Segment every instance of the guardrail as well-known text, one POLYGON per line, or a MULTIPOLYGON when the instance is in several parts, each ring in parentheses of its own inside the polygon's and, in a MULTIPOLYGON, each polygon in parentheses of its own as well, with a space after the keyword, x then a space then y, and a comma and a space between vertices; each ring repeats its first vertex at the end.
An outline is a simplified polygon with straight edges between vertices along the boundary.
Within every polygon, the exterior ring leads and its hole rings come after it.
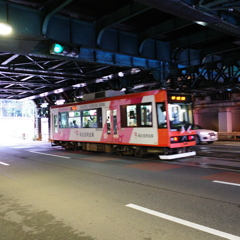
POLYGON ((239 140, 240 142, 240 132, 218 132, 218 139, 221 140, 239 140))

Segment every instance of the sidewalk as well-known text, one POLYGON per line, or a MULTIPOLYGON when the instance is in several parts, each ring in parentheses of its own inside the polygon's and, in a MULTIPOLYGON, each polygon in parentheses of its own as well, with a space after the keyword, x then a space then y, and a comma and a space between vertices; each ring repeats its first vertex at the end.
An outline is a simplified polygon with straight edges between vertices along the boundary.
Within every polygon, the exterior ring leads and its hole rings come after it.
POLYGON ((29 144, 38 144, 47 143, 51 144, 49 142, 45 141, 36 141, 29 139, 16 138, 11 136, 5 135, 4 137, 3 134, 0 138, 0 146, 5 146, 10 145, 8 146, 27 143, 27 144, 31 143, 29 144))

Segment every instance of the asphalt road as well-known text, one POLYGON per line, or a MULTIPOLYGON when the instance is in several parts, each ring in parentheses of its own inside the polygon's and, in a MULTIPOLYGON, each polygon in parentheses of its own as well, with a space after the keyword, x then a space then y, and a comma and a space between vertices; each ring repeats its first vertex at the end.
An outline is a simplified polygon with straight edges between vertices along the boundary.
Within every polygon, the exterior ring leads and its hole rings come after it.
POLYGON ((0 144, 0 240, 68 240, 166 240, 181 240, 192 239, 197 240, 240 239, 240 172, 236 169, 221 168, 200 163, 206 161, 232 161, 238 162, 238 158, 221 160, 217 154, 219 150, 231 151, 238 151, 240 143, 219 143, 197 146, 197 152, 206 152, 206 156, 200 155, 190 158, 169 162, 145 158, 141 159, 106 154, 68 151, 56 147, 52 147, 46 142, 32 142, 24 141, 16 142, 3 140, 0 144))

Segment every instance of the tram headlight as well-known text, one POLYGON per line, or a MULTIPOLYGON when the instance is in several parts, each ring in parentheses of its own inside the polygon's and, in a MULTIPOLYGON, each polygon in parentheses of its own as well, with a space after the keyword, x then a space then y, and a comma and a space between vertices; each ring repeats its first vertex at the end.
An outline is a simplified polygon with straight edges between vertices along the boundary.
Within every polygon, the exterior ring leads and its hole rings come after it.
POLYGON ((193 141, 195 140, 195 136, 193 135, 189 135, 187 136, 174 136, 170 137, 170 142, 173 143, 178 143, 188 141, 193 141))
POLYGON ((178 137, 174 136, 176 137, 171 137, 170 140, 172 142, 178 142, 179 141, 179 137, 178 137))

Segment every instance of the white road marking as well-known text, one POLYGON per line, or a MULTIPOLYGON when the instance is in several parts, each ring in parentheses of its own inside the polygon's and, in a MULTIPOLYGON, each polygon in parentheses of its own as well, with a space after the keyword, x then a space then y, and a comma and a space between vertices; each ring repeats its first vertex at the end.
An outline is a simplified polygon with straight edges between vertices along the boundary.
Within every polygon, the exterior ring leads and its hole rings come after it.
POLYGON ((240 184, 228 182, 221 181, 215 180, 212 182, 218 183, 225 184, 229 185, 238 186, 240 187, 240 184))
POLYGON ((68 159, 72 157, 68 157, 56 155, 49 154, 38 152, 32 151, 28 151, 30 152, 39 154, 51 156, 56 157, 64 158, 68 158, 68 159))
POLYGON ((20 146, 12 147, 10 148, 16 149, 29 148, 35 147, 37 146, 32 146, 26 145, 24 146, 20 146))
POLYGON ((0 162, 0 164, 7 166, 11 165, 10 164, 2 162, 0 162))
POLYGON ((227 233, 211 228, 188 221, 178 218, 168 215, 162 213, 146 208, 133 204, 127 204, 126 206, 143 212, 159 217, 176 223, 184 225, 188 227, 195 228, 195 229, 203 231, 226 239, 235 240, 240 240, 240 237, 238 236, 227 233))

